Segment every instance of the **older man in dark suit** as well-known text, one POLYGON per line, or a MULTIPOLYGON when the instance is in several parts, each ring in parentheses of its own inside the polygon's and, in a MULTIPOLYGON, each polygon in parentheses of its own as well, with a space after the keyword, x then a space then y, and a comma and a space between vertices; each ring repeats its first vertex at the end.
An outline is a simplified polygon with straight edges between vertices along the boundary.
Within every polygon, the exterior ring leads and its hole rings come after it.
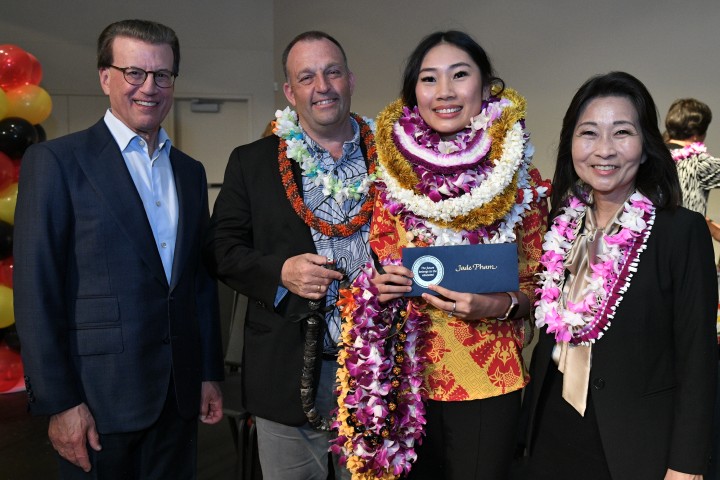
POLYGON ((174 32, 165 26, 149 21, 127 20, 106 27, 98 41, 98 66, 101 85, 111 104, 103 119, 89 129, 31 147, 24 157, 17 204, 15 234, 15 307, 17 327, 20 335, 31 412, 50 416, 49 437, 60 458, 62 478, 195 478, 197 417, 209 424, 222 418, 222 398, 217 383, 223 375, 216 286, 201 262, 202 241, 208 218, 206 177, 202 165, 173 147, 167 134, 160 126, 172 105, 174 84, 179 64, 179 44, 174 32))

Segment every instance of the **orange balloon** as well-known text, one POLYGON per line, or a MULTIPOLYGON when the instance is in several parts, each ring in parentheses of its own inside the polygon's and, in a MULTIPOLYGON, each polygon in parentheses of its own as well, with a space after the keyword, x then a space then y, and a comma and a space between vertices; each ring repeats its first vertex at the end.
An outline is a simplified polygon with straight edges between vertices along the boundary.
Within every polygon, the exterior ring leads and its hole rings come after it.
POLYGON ((6 118, 9 106, 7 96, 5 92, 5 91, 0 88, 0 119, 6 118))
POLYGON ((17 87, 6 92, 9 106, 7 114, 8 117, 18 117, 28 121, 33 125, 41 123, 49 117, 52 109, 52 102, 49 94, 40 86, 30 84, 17 87))
POLYGON ((13 183, 9 186, 0 192, 0 220, 4 221, 14 226, 14 216, 17 199, 18 183, 13 183))

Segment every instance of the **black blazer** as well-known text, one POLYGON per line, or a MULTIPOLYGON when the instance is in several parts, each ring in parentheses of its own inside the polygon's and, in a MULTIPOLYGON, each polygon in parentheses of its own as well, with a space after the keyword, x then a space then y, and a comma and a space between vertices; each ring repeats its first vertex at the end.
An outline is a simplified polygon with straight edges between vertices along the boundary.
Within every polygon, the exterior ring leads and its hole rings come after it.
MULTIPOLYGON (((701 473, 705 470, 709 455, 717 370, 717 349, 715 329, 718 295, 712 243, 703 216, 680 207, 675 212, 658 211, 646 250, 641 253, 639 266, 607 333, 593 345, 589 392, 595 407, 598 426, 609 468, 614 480, 653 480, 663 478, 667 468, 690 473, 701 473)), ((542 330, 531 367, 532 386, 527 393, 531 428, 528 437, 530 441, 540 392, 548 368, 556 368, 550 358, 555 338, 542 330)))
POLYGON ((90 129, 29 147, 23 159, 14 229, 14 297, 17 328, 20 335, 31 411, 36 414, 54 414, 86 401, 101 433, 136 431, 150 426, 157 418, 165 401, 171 374, 174 380, 180 414, 187 419, 196 416, 199 410, 201 381, 222 379, 223 372, 216 285, 201 262, 202 243, 208 219, 206 179, 202 165, 173 147, 170 154, 179 204, 178 230, 170 285, 167 280, 143 205, 117 145, 102 119, 90 129))
MULTIPOLYGON (((304 338, 303 326, 296 317, 309 311, 308 300, 289 292, 275 309, 273 305, 278 287, 281 283, 281 268, 288 258, 305 253, 317 253, 309 228, 293 210, 281 181, 278 163, 278 137, 270 136, 236 149, 231 153, 226 170, 223 185, 215 203, 206 245, 206 256, 210 270, 222 281, 249 298, 245 325, 242 376, 243 401, 246 409, 255 415, 288 425, 302 425, 307 421, 300 404, 300 376, 302 365, 304 338)), ((296 183, 302 193, 301 175, 297 164, 293 162, 296 183)))

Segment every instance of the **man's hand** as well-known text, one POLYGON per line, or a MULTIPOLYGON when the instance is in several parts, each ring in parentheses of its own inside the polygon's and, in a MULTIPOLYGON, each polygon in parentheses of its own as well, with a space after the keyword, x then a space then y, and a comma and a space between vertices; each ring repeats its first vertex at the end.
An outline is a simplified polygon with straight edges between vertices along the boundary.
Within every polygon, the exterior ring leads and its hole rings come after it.
POLYGON ((96 428, 94 419, 86 404, 81 404, 50 417, 48 436, 55 450, 65 459, 87 472, 91 471, 91 465, 87 449, 86 442, 96 451, 101 451, 99 435, 96 428))
POLYGON ((326 257, 314 254, 303 254, 292 257, 286 260, 282 268, 281 275, 281 279, 283 286, 293 293, 304 298, 315 300, 321 299, 326 295, 328 287, 333 281, 343 279, 343 273, 324 267, 333 263, 326 257))
POLYGON ((221 391, 218 382, 207 381, 202 383, 201 392, 201 400, 199 421, 208 424, 214 424, 220 421, 223 416, 222 407, 223 409, 223 400, 221 391))

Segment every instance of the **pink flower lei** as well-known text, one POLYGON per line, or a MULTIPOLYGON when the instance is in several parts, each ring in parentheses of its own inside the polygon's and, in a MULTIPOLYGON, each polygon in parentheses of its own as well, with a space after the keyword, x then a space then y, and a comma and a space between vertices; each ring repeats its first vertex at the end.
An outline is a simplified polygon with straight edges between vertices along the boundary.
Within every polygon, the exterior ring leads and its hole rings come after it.
POLYGON ((673 159, 676 163, 693 156, 698 155, 707 151, 706 146, 701 142, 694 142, 681 148, 671 149, 671 154, 673 159))
POLYGON ((574 303, 568 301, 566 307, 560 302, 565 280, 565 260, 579 231, 587 206, 576 197, 570 197, 568 204, 554 220, 544 239, 543 248, 545 252, 539 260, 545 270, 538 275, 540 288, 536 289, 539 299, 536 303, 536 323, 539 328, 547 325, 547 333, 554 333, 557 342, 570 342, 574 344, 589 345, 599 339, 608 328, 637 268, 641 252, 645 250, 655 217, 655 208, 651 201, 636 191, 628 199, 618 220, 621 227, 617 234, 602 237, 607 252, 599 258, 600 262, 591 266, 592 278, 582 293, 582 301, 574 303))
POLYGON ((489 127, 501 116, 503 110, 512 103, 504 98, 492 97, 483 102, 480 114, 472 118, 469 125, 452 139, 444 140, 421 118, 417 105, 412 110, 403 106, 403 113, 393 128, 393 140, 398 149, 409 162, 420 180, 416 188, 435 202, 469 192, 481 183, 494 166, 487 156, 493 141, 488 132, 489 127))
POLYGON ((420 442, 425 422, 422 385, 424 367, 428 360, 419 349, 424 344, 429 317, 423 314, 411 300, 397 299, 382 305, 378 302, 379 292, 370 280, 372 269, 368 264, 353 283, 353 287, 342 292, 343 297, 339 302, 344 320, 342 330, 342 347, 338 358, 339 406, 333 427, 338 429, 338 436, 332 443, 331 450, 342 456, 354 478, 393 478, 410 471, 412 462, 416 460, 415 441, 420 442))

